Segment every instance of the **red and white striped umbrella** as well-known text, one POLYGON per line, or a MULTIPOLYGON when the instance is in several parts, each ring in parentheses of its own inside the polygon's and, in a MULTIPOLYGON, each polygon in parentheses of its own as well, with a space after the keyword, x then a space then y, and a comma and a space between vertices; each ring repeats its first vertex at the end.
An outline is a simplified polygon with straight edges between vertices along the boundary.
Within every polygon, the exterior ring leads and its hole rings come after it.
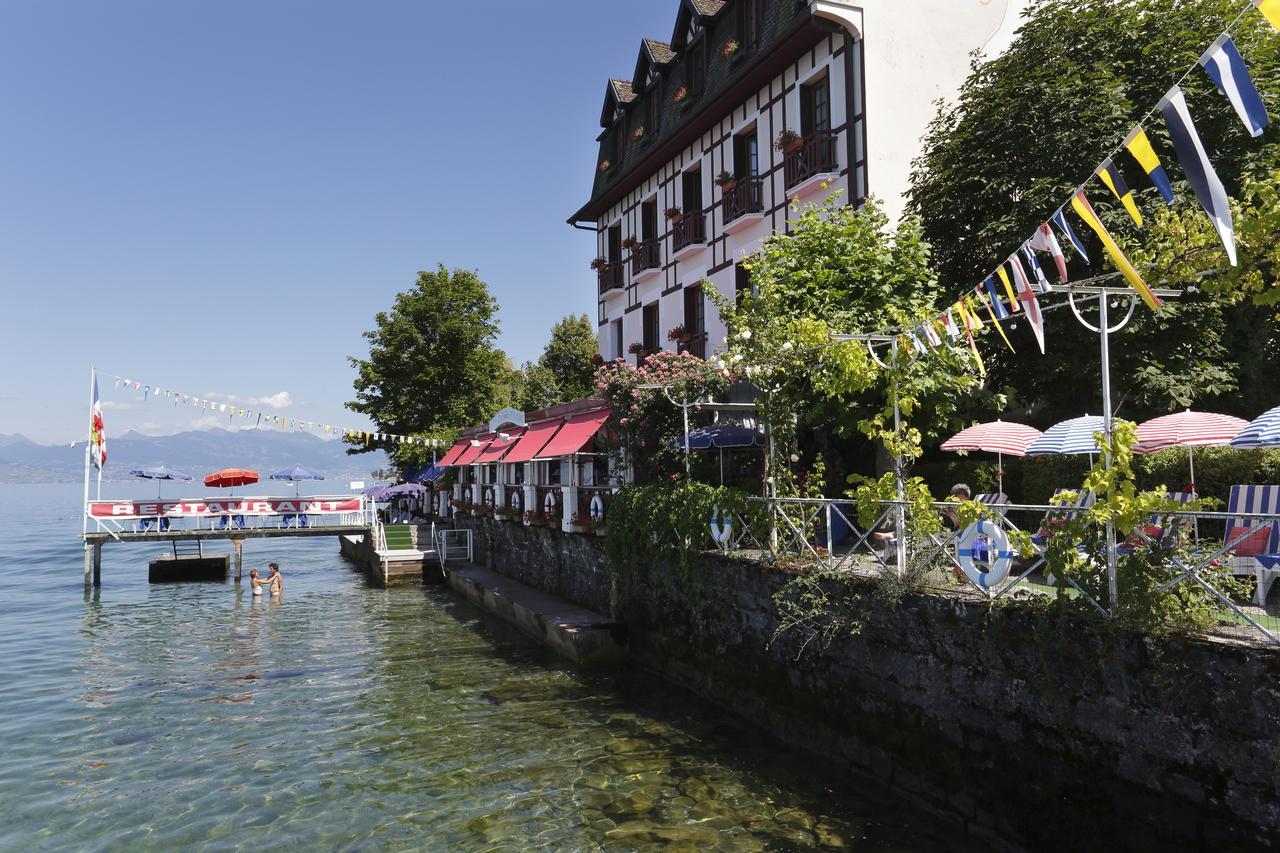
POLYGON ((1003 468, 1003 455, 1025 456, 1028 446, 1043 434, 1039 430, 1026 425, 998 420, 990 423, 976 425, 961 431, 941 445, 941 450, 960 452, 982 451, 996 453, 998 457, 998 478, 1001 482, 1002 492, 1003 468))
POLYGON ((972 426, 960 432, 942 444, 941 449, 948 451, 982 451, 1015 456, 1024 456, 1029 445, 1042 434, 1039 430, 1025 425, 999 421, 972 426))
POLYGON ((1240 431, 1248 425, 1245 420, 1227 415, 1186 411, 1158 417, 1140 424, 1137 429, 1137 442, 1134 448, 1135 453, 1150 453, 1173 447, 1228 446, 1240 431))

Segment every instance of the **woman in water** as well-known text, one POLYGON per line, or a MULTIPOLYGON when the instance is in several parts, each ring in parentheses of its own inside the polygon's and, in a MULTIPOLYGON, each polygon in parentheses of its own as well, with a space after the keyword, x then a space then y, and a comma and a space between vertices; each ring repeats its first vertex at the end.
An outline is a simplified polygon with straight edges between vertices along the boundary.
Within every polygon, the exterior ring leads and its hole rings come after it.
POLYGON ((259 580, 257 569, 251 569, 249 576, 252 587, 252 595, 259 596, 263 594, 262 586, 267 582, 259 580))

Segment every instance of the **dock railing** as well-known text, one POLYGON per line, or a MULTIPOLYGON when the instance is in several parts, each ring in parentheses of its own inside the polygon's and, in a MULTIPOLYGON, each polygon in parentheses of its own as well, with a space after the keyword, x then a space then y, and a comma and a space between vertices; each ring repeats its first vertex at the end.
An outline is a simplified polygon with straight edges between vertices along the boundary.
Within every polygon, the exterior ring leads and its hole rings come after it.
POLYGON ((207 497, 183 499, 125 499, 89 500, 85 505, 86 533, 107 534, 117 539, 126 534, 155 534, 167 539, 184 532, 221 532, 232 536, 236 531, 299 530, 311 527, 366 529, 373 527, 377 521, 373 503, 363 495, 319 495, 296 497, 250 496, 207 497))

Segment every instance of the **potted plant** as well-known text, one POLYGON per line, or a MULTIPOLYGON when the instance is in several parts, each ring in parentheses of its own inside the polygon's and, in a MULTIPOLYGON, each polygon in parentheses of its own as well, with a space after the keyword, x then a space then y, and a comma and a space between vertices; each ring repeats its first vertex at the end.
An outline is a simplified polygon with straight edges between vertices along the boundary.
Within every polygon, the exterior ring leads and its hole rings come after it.
POLYGON ((646 355, 646 351, 642 342, 633 342, 628 348, 628 353, 639 357, 646 355))
POLYGON ((687 342, 689 337, 686 333, 685 328, 682 324, 678 324, 667 332, 667 340, 672 342, 683 343, 687 342))
POLYGON ((631 251, 638 251, 642 245, 641 241, 633 235, 631 235, 623 241, 622 246, 631 251))
POLYGON ((524 526, 535 527, 543 526, 545 522, 541 513, 536 512, 532 510, 526 510, 523 516, 524 526))
POLYGON ((790 129, 785 129, 780 133, 775 145, 776 149, 783 152, 794 152, 799 150, 803 145, 803 138, 797 133, 790 129))
POLYGON ((607 534, 607 530, 605 518, 602 516, 601 518, 592 520, 592 529, 595 535, 600 538, 604 538, 607 534))
POLYGON ((544 518, 547 526, 550 528, 561 528, 562 516, 560 509, 558 508, 544 514, 544 518))
POLYGON ((740 43, 735 39, 730 39, 725 42, 721 49, 722 55, 727 58, 732 56, 738 52, 740 48, 740 43))
POLYGON ((719 186, 726 195, 731 193, 736 189, 737 178, 726 170, 718 175, 715 180, 716 185, 719 186))
POLYGON ((570 532, 577 534, 587 533, 592 529, 592 525, 589 513, 578 512, 571 515, 570 526, 570 532))
POLYGON ((645 130, 643 126, 638 126, 634 128, 631 135, 633 140, 637 141, 641 140, 644 136, 645 130))
POLYGON ((680 104, 687 100, 688 96, 688 88, 685 86, 680 86, 675 92, 673 96, 673 100, 676 104, 680 104))
POLYGON ((665 217, 674 224, 678 224, 684 219, 685 215, 683 211, 676 207, 668 207, 664 212, 665 217))
POLYGON ((590 266, 592 270, 602 271, 608 268, 609 264, 606 258, 602 257, 597 257, 591 261, 590 266))
POLYGON ((599 171, 604 172, 608 170, 611 165, 610 161, 606 159, 602 159, 599 164, 599 171))

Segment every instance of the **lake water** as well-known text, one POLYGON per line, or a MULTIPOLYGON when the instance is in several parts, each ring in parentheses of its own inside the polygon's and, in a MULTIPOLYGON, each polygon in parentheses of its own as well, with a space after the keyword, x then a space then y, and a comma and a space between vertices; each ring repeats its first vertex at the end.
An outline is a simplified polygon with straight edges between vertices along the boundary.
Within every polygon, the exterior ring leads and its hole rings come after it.
MULTIPOLYGON (((256 599, 236 584, 149 585, 145 563, 164 549, 120 544, 105 547, 101 590, 84 592, 79 486, 0 486, 0 815, 0 850, 250 848, 499 850, 504 849, 802 849, 818 846, 879 850, 963 849, 951 833, 880 790, 879 783, 825 773, 810 759, 651 676, 629 670, 575 671, 522 635, 439 588, 371 589, 340 557, 334 540, 248 541, 245 569, 278 560, 287 579, 283 601, 256 599)), ((148 489, 115 484, 103 496, 148 495, 148 489)))

